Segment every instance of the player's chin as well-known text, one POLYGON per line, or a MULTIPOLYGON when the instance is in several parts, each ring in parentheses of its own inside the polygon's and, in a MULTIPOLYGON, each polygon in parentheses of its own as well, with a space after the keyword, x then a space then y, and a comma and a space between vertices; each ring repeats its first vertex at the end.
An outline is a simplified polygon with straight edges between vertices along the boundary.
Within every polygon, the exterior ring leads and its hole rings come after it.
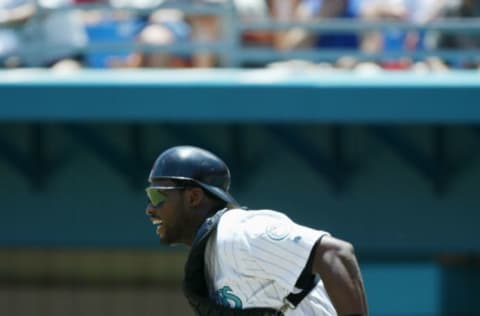
POLYGON ((167 228, 163 222, 162 224, 158 225, 157 228, 156 233, 160 240, 163 241, 168 240, 168 235, 167 228))
POLYGON ((166 237, 165 234, 157 234, 157 235, 159 239, 162 243, 167 243, 166 237))
POLYGON ((157 228, 157 235, 159 238, 161 243, 167 245, 173 245, 177 244, 175 236, 175 234, 168 233, 173 231, 169 230, 171 229, 166 229, 168 228, 164 225, 161 226, 157 228))
POLYGON ((165 231, 161 233, 159 233, 157 234, 159 239, 162 244, 170 245, 172 243, 167 233, 165 231))

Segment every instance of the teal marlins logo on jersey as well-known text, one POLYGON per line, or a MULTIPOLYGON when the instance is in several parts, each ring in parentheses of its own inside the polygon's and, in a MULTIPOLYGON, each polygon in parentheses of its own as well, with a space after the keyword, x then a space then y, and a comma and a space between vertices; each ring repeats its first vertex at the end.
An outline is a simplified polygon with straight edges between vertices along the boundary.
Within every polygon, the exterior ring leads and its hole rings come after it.
POLYGON ((242 307, 242 302, 240 298, 234 294, 232 292, 231 294, 232 290, 229 286, 224 286, 224 287, 220 289, 215 292, 215 296, 218 304, 229 307, 237 309, 241 309, 242 307))

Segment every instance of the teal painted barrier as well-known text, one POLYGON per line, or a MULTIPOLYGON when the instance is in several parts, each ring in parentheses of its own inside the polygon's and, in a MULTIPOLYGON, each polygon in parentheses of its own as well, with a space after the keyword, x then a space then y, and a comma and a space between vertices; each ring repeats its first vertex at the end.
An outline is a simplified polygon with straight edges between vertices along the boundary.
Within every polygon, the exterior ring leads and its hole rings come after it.
POLYGON ((480 76, 475 72, 456 72, 434 75, 430 74, 418 75, 413 73, 391 74, 380 73, 368 76, 352 73, 301 74, 286 71, 242 71, 238 70, 222 71, 199 70, 177 71, 84 71, 65 74, 26 70, 15 72, 0 72, 0 92, 3 104, 16 104, 0 107, 0 121, 20 121, 55 122, 70 121, 193 122, 218 122, 349 123, 480 123, 480 76))

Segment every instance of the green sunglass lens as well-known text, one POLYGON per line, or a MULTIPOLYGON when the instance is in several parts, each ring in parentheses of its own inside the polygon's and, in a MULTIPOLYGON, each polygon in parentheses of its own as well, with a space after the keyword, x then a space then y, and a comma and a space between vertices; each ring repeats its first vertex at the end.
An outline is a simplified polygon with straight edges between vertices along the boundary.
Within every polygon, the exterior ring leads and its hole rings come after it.
POLYGON ((148 198, 151 204, 156 207, 157 206, 161 203, 165 201, 166 197, 163 193, 155 189, 151 189, 147 188, 146 191, 148 198))

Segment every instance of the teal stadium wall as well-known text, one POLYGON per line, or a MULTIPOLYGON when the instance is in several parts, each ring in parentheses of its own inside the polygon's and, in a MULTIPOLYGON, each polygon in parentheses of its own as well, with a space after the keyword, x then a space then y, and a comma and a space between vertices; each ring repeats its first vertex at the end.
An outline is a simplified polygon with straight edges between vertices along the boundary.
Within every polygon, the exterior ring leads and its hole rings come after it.
MULTIPOLYGON (((394 111, 407 113, 401 121, 384 117, 358 119, 349 116, 345 98, 337 107, 329 105, 339 119, 321 120, 321 114, 313 120, 287 119, 282 115, 280 125, 272 112, 272 118, 239 121, 217 117, 217 112, 202 112, 203 119, 186 118, 175 120, 169 111, 188 111, 188 105, 181 102, 176 110, 159 103, 152 113, 153 117, 126 119, 127 112, 113 115, 123 117, 110 120, 87 112, 82 120, 71 117, 69 106, 58 107, 63 100, 40 99, 35 107, 46 106, 51 111, 50 118, 27 112, 34 105, 18 103, 25 112, 15 109, 10 111, 2 104, 3 121, 0 125, 1 158, 0 163, 0 247, 71 248, 144 248, 171 251, 158 245, 152 226, 144 214, 145 200, 143 192, 149 167, 159 152, 172 145, 187 144, 204 146, 224 156, 233 169, 232 192, 240 202, 252 208, 269 208, 283 211, 300 223, 329 231, 334 235, 354 242, 361 261, 373 316, 428 315, 475 315, 474 298, 480 295, 479 283, 466 281, 479 279, 478 266, 467 263, 451 264, 450 257, 470 258, 480 253, 480 240, 478 230, 480 203, 478 198, 480 173, 479 137, 476 131, 478 112, 466 105, 476 105, 478 89, 474 80, 464 94, 460 111, 451 104, 452 120, 419 105, 419 113, 413 108, 394 111), (452 167, 440 182, 440 187, 413 162, 378 135, 376 128, 382 124, 399 130, 419 152, 430 156, 432 149, 432 132, 439 126, 444 128, 447 160, 452 167), (323 169, 316 168, 307 155, 275 132, 278 127, 301 136, 296 141, 311 145, 311 151, 331 156, 331 129, 340 126, 342 130, 342 158, 354 167, 353 172, 345 174, 345 185, 340 189, 334 187, 323 169), (33 173, 22 171, 22 166, 29 168, 43 167, 30 155, 32 148, 50 163, 40 182, 33 173), (104 139, 110 147, 100 151, 87 136, 89 130, 96 139, 104 139), (118 171, 119 159, 131 165, 136 177, 132 181, 127 170, 118 171), (43 149, 35 148, 35 130, 42 129, 43 149), (139 132, 141 142, 131 142, 132 127, 139 132), (161 109, 167 113, 168 119, 161 120, 161 109), (78 132, 77 126, 87 127, 86 131, 78 132), (126 159, 131 153, 134 159, 126 159)), ((367 87, 358 88, 364 96, 365 108, 380 108, 386 97, 379 97, 367 87)), ((89 104, 101 90, 90 95, 74 93, 63 95, 83 99, 74 102, 89 104)), ((194 94, 195 100, 183 95, 183 100, 201 108, 205 101, 194 94)), ((442 93, 429 101, 433 104, 441 103, 444 110, 449 108, 442 93)), ((119 111, 135 105, 116 100, 119 111)), ((4 95, 9 104, 13 104, 16 93, 4 95)), ((419 87, 403 87, 407 94, 415 93, 419 87)), ((301 99, 302 103, 315 103, 315 99, 301 99)), ((154 104, 160 100, 152 95, 149 101, 154 104)), ((8 91, 7 84, 0 87, 3 92, 8 91)), ((74 111, 83 112, 77 106, 74 111)), ((228 114, 228 106, 223 111, 228 114)))

